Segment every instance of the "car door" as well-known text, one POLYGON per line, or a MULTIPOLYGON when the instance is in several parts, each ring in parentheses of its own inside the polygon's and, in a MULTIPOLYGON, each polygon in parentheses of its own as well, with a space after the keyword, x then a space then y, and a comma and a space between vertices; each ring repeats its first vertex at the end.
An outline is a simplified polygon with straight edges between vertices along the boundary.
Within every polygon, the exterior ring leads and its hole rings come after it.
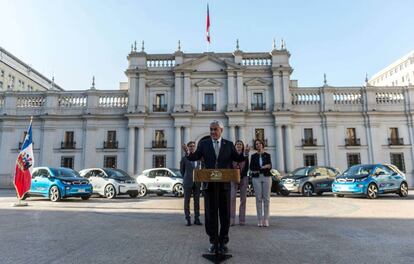
POLYGON ((108 181, 108 179, 106 175, 102 170, 96 169, 97 170, 93 170, 93 175, 92 177, 95 183, 96 188, 99 193, 103 193, 104 191, 104 189, 108 181))
POLYGON ((384 170, 384 166, 378 166, 374 171, 373 176, 378 186, 379 191, 382 192, 386 191, 388 187, 388 177, 391 175, 384 170))
POLYGON ((328 174, 326 169, 322 167, 316 167, 311 173, 312 181, 315 188, 315 192, 321 191, 325 191, 328 187, 328 174))
POLYGON ((169 171, 168 171, 164 169, 157 169, 156 176, 156 181, 157 189, 160 189, 166 191, 170 190, 171 182, 169 171))
POLYGON ((39 177, 35 177, 37 178, 36 180, 37 192, 40 194, 48 196, 49 188, 51 183, 50 179, 51 175, 49 171, 46 169, 40 169, 39 172, 39 177))
POLYGON ((385 185, 385 191, 389 191, 395 189, 397 189, 396 188, 393 181, 394 172, 389 168, 386 166, 381 166, 384 172, 385 172, 383 176, 384 177, 385 185))
POLYGON ((147 176, 145 181, 144 183, 146 186, 148 190, 155 190, 157 189, 157 185, 156 178, 158 169, 154 170, 152 170, 148 172, 148 176, 147 176))

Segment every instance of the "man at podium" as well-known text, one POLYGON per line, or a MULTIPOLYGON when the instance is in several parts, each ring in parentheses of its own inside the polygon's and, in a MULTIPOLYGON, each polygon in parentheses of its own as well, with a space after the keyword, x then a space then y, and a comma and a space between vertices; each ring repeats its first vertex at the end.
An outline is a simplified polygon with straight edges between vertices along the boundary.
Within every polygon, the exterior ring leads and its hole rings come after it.
MULTIPOLYGON (((210 241, 209 252, 212 253, 219 251, 221 253, 226 253, 228 249, 226 245, 230 239, 228 235, 230 224, 230 182, 203 182, 202 187, 204 192, 205 212, 205 228, 210 241), (219 222, 220 224, 220 233, 219 230, 219 222)), ((244 153, 238 154, 234 146, 233 142, 223 139, 222 134, 224 127, 222 122, 215 120, 210 123, 210 138, 200 141, 196 150, 190 154, 186 145, 182 146, 188 160, 195 161, 203 159, 206 169, 232 169, 232 162, 235 161, 239 162, 245 160, 248 156, 250 148, 247 144, 244 153)))

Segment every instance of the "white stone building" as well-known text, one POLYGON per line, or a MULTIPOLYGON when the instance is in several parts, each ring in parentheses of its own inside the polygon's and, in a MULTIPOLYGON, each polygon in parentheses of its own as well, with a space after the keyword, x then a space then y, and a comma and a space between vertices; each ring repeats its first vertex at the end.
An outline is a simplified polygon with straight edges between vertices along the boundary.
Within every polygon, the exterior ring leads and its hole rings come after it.
POLYGON ((414 51, 412 51, 399 59, 372 76, 373 77, 369 80, 369 84, 375 86, 404 86, 414 84, 414 51))
POLYGON ((49 90, 62 91, 64 90, 56 84, 55 84, 53 80, 50 80, 6 50, 0 47, 0 92, 5 91, 45 91, 49 90))
POLYGON ((240 139, 251 145, 254 138, 262 138, 267 144, 266 150, 272 155, 273 167, 284 173, 305 165, 328 165, 344 170, 350 165, 358 163, 393 163, 400 167, 408 176, 409 185, 413 186, 414 133, 413 126, 414 86, 384 87, 363 86, 359 87, 332 87, 326 84, 320 87, 297 87, 297 82, 289 79, 293 69, 289 63, 290 53, 283 47, 269 52, 254 53, 244 52, 238 49, 231 53, 184 53, 179 50, 172 54, 147 54, 144 50, 137 52, 135 47, 128 56, 128 66, 125 72, 128 78, 128 90, 99 91, 93 88, 85 91, 6 92, 0 93, 0 186, 10 186, 19 146, 29 122, 29 116, 33 114, 34 150, 37 165, 68 166, 78 170, 88 167, 105 166, 116 166, 133 174, 140 173, 144 169, 156 166, 178 167, 181 156, 181 144, 193 140, 198 141, 209 134, 208 123, 215 118, 225 123, 224 137, 231 140, 240 139))

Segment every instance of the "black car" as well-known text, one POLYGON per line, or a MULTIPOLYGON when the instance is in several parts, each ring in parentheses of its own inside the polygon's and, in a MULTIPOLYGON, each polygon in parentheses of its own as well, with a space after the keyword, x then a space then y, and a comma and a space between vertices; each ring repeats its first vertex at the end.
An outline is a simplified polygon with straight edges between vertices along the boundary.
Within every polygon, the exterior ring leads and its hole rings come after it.
POLYGON ((322 196, 323 192, 332 192, 332 183, 334 182, 335 178, 340 172, 340 171, 334 168, 322 166, 309 166, 299 168, 290 173, 286 176, 281 179, 281 182, 288 191, 292 193, 299 193, 305 196, 311 196, 315 193, 322 196))
MULTIPOLYGON (((281 178, 280 174, 277 170, 273 169, 271 171, 272 176, 272 180, 271 193, 274 193, 278 195, 288 196, 289 195, 289 191, 283 186, 281 182, 281 178)), ((254 190, 252 181, 252 177, 249 176, 249 180, 247 190, 247 196, 254 196, 254 190)))

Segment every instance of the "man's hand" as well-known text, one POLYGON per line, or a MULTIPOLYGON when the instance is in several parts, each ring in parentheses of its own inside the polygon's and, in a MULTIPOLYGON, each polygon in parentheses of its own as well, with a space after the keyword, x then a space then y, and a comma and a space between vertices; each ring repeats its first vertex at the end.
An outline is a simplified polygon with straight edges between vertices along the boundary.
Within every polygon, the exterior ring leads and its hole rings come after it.
POLYGON ((188 148, 186 144, 182 144, 182 148, 186 155, 188 155, 188 148))
POLYGON ((249 154, 250 150, 250 146, 247 144, 246 143, 244 154, 247 155, 249 154))

